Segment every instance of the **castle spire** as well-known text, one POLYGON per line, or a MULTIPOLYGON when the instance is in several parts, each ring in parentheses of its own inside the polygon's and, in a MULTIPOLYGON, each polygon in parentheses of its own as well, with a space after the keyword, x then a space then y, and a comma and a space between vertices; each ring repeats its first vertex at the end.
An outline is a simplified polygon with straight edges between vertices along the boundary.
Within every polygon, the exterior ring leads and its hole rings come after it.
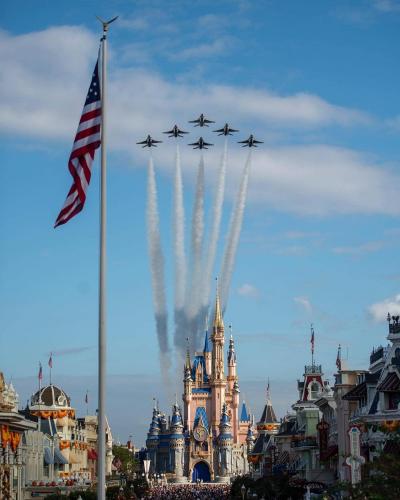
POLYGON ((218 279, 217 277, 216 279, 216 283, 217 281, 216 288, 216 299, 215 308, 214 325, 214 330, 223 330, 224 328, 221 309, 219 292, 218 279))
POLYGON ((184 365, 185 370, 191 370, 191 362, 190 358, 189 343, 189 339, 188 337, 186 338, 187 342, 187 350, 186 354, 185 367, 184 365))

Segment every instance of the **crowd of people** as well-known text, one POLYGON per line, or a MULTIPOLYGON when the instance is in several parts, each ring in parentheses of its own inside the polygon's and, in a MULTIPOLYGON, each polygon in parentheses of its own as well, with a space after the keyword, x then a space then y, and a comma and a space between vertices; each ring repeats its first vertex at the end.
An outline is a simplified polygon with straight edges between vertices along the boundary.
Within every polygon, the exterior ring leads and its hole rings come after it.
POLYGON ((172 485, 162 485, 152 488, 148 495, 148 498, 156 500, 168 500, 172 499, 183 500, 224 500, 229 498, 230 489, 230 485, 208 484, 202 484, 190 483, 192 484, 172 485))

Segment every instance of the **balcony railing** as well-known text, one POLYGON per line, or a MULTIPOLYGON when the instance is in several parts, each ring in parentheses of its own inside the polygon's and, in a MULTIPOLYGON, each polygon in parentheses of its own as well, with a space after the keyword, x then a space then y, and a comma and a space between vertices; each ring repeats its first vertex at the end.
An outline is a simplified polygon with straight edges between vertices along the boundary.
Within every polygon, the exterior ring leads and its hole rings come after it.
POLYGON ((364 406, 365 407, 359 407, 351 414, 350 418, 353 419, 354 419, 367 414, 368 412, 368 407, 364 406))
POLYGON ((290 443, 293 448, 314 448, 318 446, 316 437, 310 436, 302 439, 298 439, 294 440, 290 443))
POLYGON ((305 374, 314 374, 314 373, 318 374, 322 374, 322 365, 319 365, 314 364, 310 365, 306 365, 305 368, 305 374))

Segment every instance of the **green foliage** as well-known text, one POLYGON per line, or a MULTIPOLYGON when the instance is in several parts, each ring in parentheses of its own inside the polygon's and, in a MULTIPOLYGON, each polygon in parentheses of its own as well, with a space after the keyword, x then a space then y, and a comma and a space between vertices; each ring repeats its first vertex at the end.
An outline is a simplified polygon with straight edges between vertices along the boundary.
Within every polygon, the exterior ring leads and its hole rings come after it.
POLYGON ((113 455, 121 461, 121 466, 120 470, 125 473, 129 475, 133 473, 139 468, 139 462, 135 459, 134 455, 131 451, 124 447, 118 446, 113 446, 113 455))

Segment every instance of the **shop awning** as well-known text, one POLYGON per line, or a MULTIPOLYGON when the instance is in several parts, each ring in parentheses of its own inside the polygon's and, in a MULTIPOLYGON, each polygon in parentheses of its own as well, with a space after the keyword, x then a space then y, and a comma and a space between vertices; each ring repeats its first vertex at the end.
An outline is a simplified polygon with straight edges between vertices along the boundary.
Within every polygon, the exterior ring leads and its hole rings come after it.
POLYGON ((61 452, 59 448, 57 446, 54 450, 54 463, 59 465, 63 465, 68 464, 68 461, 61 452))
POLYGON ((342 397, 342 399, 347 400, 359 400, 367 397, 367 387, 365 382, 362 383, 358 385, 357 385, 342 397))
POLYGON ((44 461, 46 465, 50 465, 54 464, 54 462, 51 450, 49 447, 45 447, 44 450, 44 461))

